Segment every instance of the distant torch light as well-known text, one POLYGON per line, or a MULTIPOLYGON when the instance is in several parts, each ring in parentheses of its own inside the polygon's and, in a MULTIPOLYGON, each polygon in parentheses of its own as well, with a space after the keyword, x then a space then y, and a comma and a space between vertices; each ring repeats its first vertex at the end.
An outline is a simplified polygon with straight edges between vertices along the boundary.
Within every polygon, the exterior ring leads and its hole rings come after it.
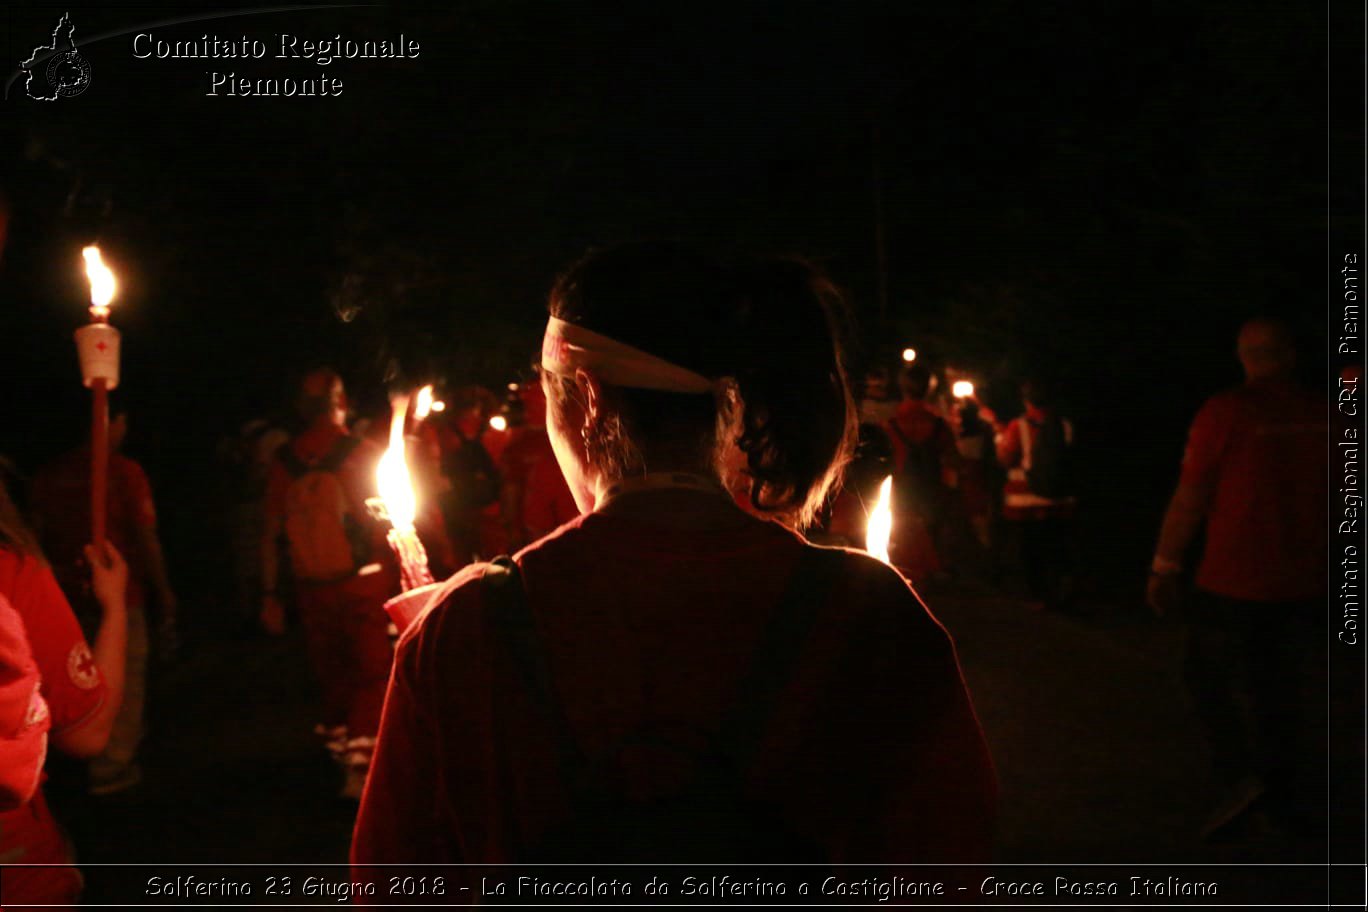
POLYGON ((500 432, 506 431, 508 427, 507 419, 501 415, 493 415, 489 421, 489 426, 494 430, 500 432))
POLYGON ((962 380, 954 382, 952 389, 953 396, 958 399, 972 398, 975 393, 975 388, 973 382, 962 380))
POLYGON ((434 400, 431 404, 430 408, 431 412, 440 413, 445 411, 446 405, 443 400, 434 400))
POLYGON ((426 385, 419 390, 416 396, 413 409, 413 417, 417 420, 425 420, 433 409, 434 402, 432 385, 426 385))
POLYGON ((911 363, 915 361, 917 357, 917 352, 911 348, 905 348, 902 353, 902 360, 907 363, 911 363))

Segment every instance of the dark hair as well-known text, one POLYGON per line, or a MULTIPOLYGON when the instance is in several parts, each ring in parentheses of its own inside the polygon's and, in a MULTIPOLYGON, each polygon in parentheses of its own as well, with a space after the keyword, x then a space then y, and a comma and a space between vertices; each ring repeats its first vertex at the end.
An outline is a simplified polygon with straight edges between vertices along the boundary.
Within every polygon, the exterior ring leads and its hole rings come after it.
POLYGON ((37 538, 25 521, 19 509, 11 498, 3 478, 0 478, 0 547, 5 547, 25 555, 42 558, 37 538))
POLYGON ((913 399, 924 399, 930 387, 931 373, 924 365, 913 363, 902 368, 899 377, 900 387, 904 394, 913 399))
MULTIPOLYGON (((838 314, 841 300, 833 284, 811 265, 798 260, 747 261, 727 264, 700 252, 665 243, 636 243, 589 254, 554 283, 549 302, 550 315, 607 336, 712 379, 732 378, 735 393, 697 395, 605 386, 606 405, 615 413, 606 430, 600 468, 614 477, 646 471, 650 464, 669 460, 718 470, 720 456, 733 441, 746 456, 752 504, 759 510, 792 518, 802 525, 810 522, 850 459, 856 434, 855 411, 844 365, 838 314), (740 414, 728 404, 733 394, 740 414)), ((562 402, 574 384, 559 385, 562 402)))

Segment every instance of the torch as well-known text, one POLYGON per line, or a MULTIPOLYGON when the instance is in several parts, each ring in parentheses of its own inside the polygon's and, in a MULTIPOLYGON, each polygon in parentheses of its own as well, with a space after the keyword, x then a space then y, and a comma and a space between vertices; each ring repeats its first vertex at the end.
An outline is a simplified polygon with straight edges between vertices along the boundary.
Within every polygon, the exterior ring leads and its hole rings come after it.
POLYGON ((92 392, 91 449, 91 496, 92 542, 97 550, 102 550, 106 535, 107 488, 109 432, 108 392, 117 387, 119 379, 120 334, 108 321, 111 303, 117 288, 116 278, 103 262, 98 246, 88 246, 82 251, 90 287, 90 322, 76 331, 75 337, 84 383, 92 392))
POLYGON ((881 483, 877 502, 867 521, 866 552, 885 563, 891 565, 889 549, 893 520, 891 502, 891 492, 893 477, 890 475, 881 483))
POLYGON ((383 606, 401 633, 425 605, 427 598, 437 586, 430 573, 426 552, 414 525, 417 512, 416 498, 408 468, 405 449, 405 423, 409 397, 405 395, 393 398, 389 445, 381 459, 377 471, 377 480, 380 497, 369 500, 367 504, 378 517, 388 520, 391 526, 386 539, 400 564, 402 592, 383 606))
POLYGON ((970 381, 964 380, 954 381, 952 388, 952 394, 957 399, 973 399, 975 392, 974 384, 970 381))

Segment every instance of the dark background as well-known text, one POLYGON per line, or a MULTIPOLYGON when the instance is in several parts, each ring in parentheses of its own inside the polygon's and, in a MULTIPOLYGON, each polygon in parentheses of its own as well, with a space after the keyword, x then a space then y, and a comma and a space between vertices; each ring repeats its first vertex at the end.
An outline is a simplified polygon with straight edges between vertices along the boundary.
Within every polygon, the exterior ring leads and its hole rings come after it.
MULTIPOLYGON (((1017 382, 1030 371, 1055 375, 1080 432, 1090 563, 1134 601, 1191 415, 1206 395, 1238 380, 1233 334, 1243 318, 1267 312, 1292 319, 1305 344, 1307 378, 1318 383, 1324 363, 1326 10, 1295 0, 1213 0, 1132 5, 1060 2, 615 4, 508 1, 265 14, 145 29, 161 39, 273 37, 417 38, 418 60, 134 60, 131 34, 82 46, 93 80, 83 96, 38 104, 11 88, 0 141, 9 236, 0 268, 1 449, 27 470, 77 440, 87 419, 69 332, 85 318, 80 246, 97 239, 123 282, 113 320, 124 333, 123 390, 134 412, 130 452, 143 460, 157 489, 176 567, 193 566, 216 546, 197 512, 217 437, 281 403, 293 377, 316 362, 339 366, 364 406, 383 401, 384 385, 427 378, 502 384, 528 365, 540 337, 544 294, 556 273, 592 245, 648 236, 810 256, 848 289, 857 328, 856 364, 891 363, 904 344, 974 372, 989 403, 1013 415, 1017 382), (210 69, 254 76, 336 76, 346 85, 341 98, 206 98, 210 69), (887 252, 887 306, 881 302, 875 240, 880 211, 887 252)), ((181 7, 70 7, 77 39, 193 13, 181 7)), ((24 60, 68 6, 9 8, 6 62, 24 60)))
MULTIPOLYGON (((29 101, 16 81, 0 115, 0 190, 8 204, 0 276, 0 449, 26 474, 82 436, 88 416, 70 334, 86 317, 80 247, 98 239, 123 284, 113 319, 124 335, 123 387, 134 417, 130 449, 152 476, 193 660, 160 674, 145 793, 132 804, 67 815, 87 861, 342 859, 353 808, 334 804, 332 771, 308 732, 313 705, 298 643, 218 637, 230 586, 214 445, 248 418, 282 408, 292 379, 319 362, 339 367, 365 410, 384 402, 384 389, 432 378, 497 387, 527 367, 541 337, 544 296, 556 273, 591 246, 650 236, 815 258, 846 288, 856 324, 855 366, 892 365, 904 345, 970 372, 1003 417, 1017 413, 1016 383, 1030 372, 1054 375, 1079 432, 1082 532, 1091 602, 1105 609, 1086 622, 1033 615, 1004 597, 932 601, 954 634, 1004 781, 1004 860, 1318 860, 1324 845, 1193 848, 1193 831, 1211 804, 1202 739, 1179 688, 1180 625, 1150 619, 1139 604, 1160 515, 1174 483, 1186 425, 1205 396, 1239 380, 1233 334, 1258 312, 1288 318, 1302 340, 1304 379, 1325 382, 1328 203, 1332 261, 1362 242, 1362 5, 1281 0, 1150 2, 572 3, 489 1, 262 14, 175 26, 137 27, 194 13, 184 7, 7 5, 0 68, 18 65, 70 9, 78 41, 110 31, 149 31, 168 42, 202 37, 413 38, 422 44, 417 61, 134 60, 131 34, 79 47, 93 69, 89 91, 51 104, 29 101), (254 77, 339 77, 341 98, 205 98, 210 69, 254 77), (876 249, 880 227, 887 246, 884 295, 876 249)), ((1345 696, 1335 730, 1352 793, 1339 808, 1360 847, 1361 702, 1345 696)))

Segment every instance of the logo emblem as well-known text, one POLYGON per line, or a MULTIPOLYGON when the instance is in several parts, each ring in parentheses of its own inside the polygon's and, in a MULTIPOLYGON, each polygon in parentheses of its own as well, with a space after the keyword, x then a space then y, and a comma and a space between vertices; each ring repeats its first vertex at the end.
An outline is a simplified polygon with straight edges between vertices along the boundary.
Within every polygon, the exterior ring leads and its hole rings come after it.
POLYGON ((49 711, 48 706, 40 692, 39 685, 35 684, 30 697, 30 703, 21 730, 26 730, 42 723, 49 718, 49 711))
POLYGON ((20 65, 27 75, 25 89, 30 98, 44 102, 81 95, 90 85, 91 65, 77 50, 74 41, 74 28, 68 13, 64 13, 53 32, 51 44, 35 48, 31 56, 20 65), (39 70, 46 81, 46 86, 40 85, 39 70))
POLYGON ((67 672, 72 683, 82 690, 91 690, 98 686, 100 682, 99 673, 94 663, 93 656, 87 644, 82 641, 74 645, 69 654, 67 662, 67 672))

